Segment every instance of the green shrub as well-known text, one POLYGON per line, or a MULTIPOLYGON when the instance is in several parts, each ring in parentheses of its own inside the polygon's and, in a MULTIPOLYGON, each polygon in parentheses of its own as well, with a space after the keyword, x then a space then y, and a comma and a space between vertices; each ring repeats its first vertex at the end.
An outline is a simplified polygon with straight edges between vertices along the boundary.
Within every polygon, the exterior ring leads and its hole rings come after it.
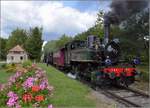
POLYGON ((32 62, 29 60, 25 61, 24 61, 22 65, 23 67, 27 67, 32 65, 32 62))
POLYGON ((6 72, 16 72, 16 64, 12 63, 14 64, 7 64, 6 67, 6 72))
POLYGON ((141 80, 148 82, 149 80, 149 65, 146 63, 142 63, 141 65, 137 66, 137 70, 140 71, 141 75, 140 76, 141 80))
POLYGON ((0 65, 0 69, 2 69, 6 68, 6 63, 1 63, 0 65))
POLYGON ((13 67, 17 65, 14 63, 11 64, 12 68, 13 67))
POLYGON ((149 73, 147 72, 141 72, 141 77, 143 80, 144 81, 148 82, 149 80, 149 73))

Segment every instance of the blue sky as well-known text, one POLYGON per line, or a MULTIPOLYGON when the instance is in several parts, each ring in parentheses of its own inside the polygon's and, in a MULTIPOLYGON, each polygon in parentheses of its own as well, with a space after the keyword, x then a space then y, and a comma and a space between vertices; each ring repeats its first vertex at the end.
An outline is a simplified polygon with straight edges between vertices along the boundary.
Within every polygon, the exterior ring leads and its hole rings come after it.
POLYGON ((103 10, 107 12, 109 10, 109 6, 111 2, 110 0, 106 0, 102 1, 94 0, 93 1, 89 0, 84 1, 84 0, 77 1, 75 0, 70 1, 66 0, 67 1, 60 0, 62 1, 2 1, 1 4, 1 36, 5 38, 8 38, 11 32, 18 27, 19 28, 27 29, 27 30, 31 27, 33 27, 38 26, 43 27, 43 38, 45 41, 57 39, 63 34, 70 35, 68 36, 73 36, 86 30, 94 25, 97 17, 97 13, 99 10, 103 10))

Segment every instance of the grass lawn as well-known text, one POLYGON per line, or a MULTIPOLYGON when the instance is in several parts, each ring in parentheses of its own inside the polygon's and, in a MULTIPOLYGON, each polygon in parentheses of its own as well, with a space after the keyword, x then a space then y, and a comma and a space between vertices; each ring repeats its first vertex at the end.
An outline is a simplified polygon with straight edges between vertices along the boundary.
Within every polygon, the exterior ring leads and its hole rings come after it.
POLYGON ((143 64, 145 65, 141 65, 137 66, 137 69, 141 72, 142 76, 140 77, 144 80, 142 81, 147 81, 148 83, 149 79, 149 65, 143 64))
POLYGON ((132 85, 134 89, 135 88, 136 88, 140 90, 144 91, 148 93, 149 89, 149 65, 147 64, 141 64, 137 66, 137 70, 141 73, 140 79, 137 79, 139 80, 132 85))
POLYGON ((7 82, 9 77, 15 73, 9 73, 5 71, 7 70, 2 67, 2 65, 6 63, 0 63, 0 83, 6 83, 7 82))
POLYGON ((5 69, 0 69, 0 83, 6 83, 9 77, 13 74, 15 73, 9 73, 4 70, 5 69))
POLYGON ((91 108, 95 107, 95 103, 91 96, 90 91, 91 89, 89 88, 85 85, 75 80, 69 78, 64 74, 58 70, 50 66, 48 67, 44 64, 39 63, 41 64, 37 64, 46 71, 48 79, 50 84, 54 86, 54 93, 52 99, 51 97, 51 102, 56 108, 60 107, 67 108, 77 108, 82 107, 91 108))

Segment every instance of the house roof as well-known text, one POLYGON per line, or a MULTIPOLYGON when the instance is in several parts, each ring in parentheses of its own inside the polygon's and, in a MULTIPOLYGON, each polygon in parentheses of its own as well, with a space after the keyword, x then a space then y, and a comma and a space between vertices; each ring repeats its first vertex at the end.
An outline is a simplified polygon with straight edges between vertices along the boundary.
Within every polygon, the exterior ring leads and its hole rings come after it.
POLYGON ((11 51, 19 51, 17 52, 25 51, 20 45, 16 45, 15 47, 9 50, 9 51, 13 52, 11 51))

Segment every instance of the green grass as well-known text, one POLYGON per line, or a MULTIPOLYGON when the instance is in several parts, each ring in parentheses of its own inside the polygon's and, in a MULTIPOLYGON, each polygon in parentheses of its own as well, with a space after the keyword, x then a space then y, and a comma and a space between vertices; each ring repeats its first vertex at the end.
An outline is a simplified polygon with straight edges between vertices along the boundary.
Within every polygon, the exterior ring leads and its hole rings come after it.
POLYGON ((0 63, 0 83, 6 83, 7 82, 9 77, 15 73, 10 73, 6 72, 6 69, 2 66, 6 63, 0 63))
POLYGON ((149 65, 148 64, 145 64, 137 66, 137 68, 141 73, 141 77, 143 81, 147 81, 148 83, 149 79, 149 65))
POLYGON ((4 70, 6 69, 1 69, 0 67, 0 83, 6 83, 9 77, 13 74, 15 73, 8 73, 4 70))
POLYGON ((95 104, 94 99, 93 101, 91 97, 90 99, 90 90, 92 90, 85 85, 75 80, 69 78, 64 74, 58 70, 50 66, 48 67, 44 64, 37 64, 46 71, 48 79, 50 84, 54 86, 54 92, 53 96, 51 100, 51 103, 58 108, 59 107, 70 108, 87 107, 85 108, 91 107, 95 107, 95 104))

